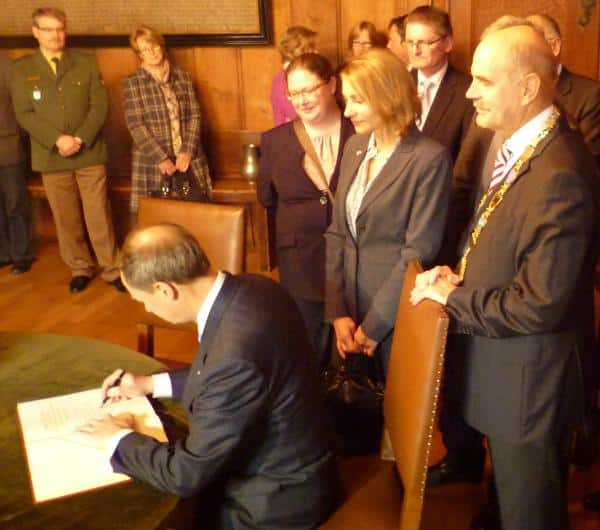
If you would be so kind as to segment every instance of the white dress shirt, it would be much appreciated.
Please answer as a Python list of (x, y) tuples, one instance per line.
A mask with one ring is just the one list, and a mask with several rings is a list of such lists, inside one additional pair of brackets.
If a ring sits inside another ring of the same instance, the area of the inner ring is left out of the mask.
[(541, 131), (553, 110), (553, 105), (550, 105), (526, 123), (515, 132), (505, 141), (506, 145), (511, 153), (510, 157), (507, 161), (504, 170), (504, 176), (508, 175), (505, 180), (510, 183), (517, 177), (512, 170), (515, 164), (524, 152), (526, 148)]
[[(423, 126), (426, 121), (432, 105), (434, 101), (444, 76), (448, 68), (448, 63), (446, 62), (444, 66), (430, 77), (425, 77), (419, 69), (417, 75), (417, 87), (418, 93), (421, 99), (422, 107), (421, 114), (417, 124), (419, 130), (422, 130)], [(425, 91), (429, 86), (429, 92), (427, 100), (424, 102), (422, 95)]]

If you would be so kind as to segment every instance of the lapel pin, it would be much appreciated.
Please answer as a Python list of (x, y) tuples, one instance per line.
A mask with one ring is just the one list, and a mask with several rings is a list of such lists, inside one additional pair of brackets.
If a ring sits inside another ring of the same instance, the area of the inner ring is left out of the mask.
[(358, 156), (362, 155), (363, 151), (359, 149), (359, 150), (356, 151), (356, 156)]

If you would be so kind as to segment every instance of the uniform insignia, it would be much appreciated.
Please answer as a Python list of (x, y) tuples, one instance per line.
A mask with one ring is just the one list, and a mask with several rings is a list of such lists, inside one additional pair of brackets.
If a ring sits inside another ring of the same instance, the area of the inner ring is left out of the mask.
[(41, 79), (41, 77), (39, 76), (29, 76), (25, 79), (28, 81), (37, 81)]
[(363, 151), (361, 150), (357, 150), (356, 152), (356, 156), (358, 156), (362, 155)]
[(42, 95), (40, 90), (36, 88), (35, 90), (34, 88), (32, 95), (34, 100), (36, 101), (40, 101)]

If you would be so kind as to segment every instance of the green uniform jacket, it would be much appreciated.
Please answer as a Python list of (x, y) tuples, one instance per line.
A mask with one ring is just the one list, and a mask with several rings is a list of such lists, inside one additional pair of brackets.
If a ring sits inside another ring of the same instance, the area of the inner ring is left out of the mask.
[[(58, 66), (58, 72), (56, 76), (39, 49), (37, 52), (19, 59), (14, 63), (11, 89), (15, 113), (19, 124), (30, 134), (32, 166), (35, 171), (48, 172), (76, 169), (106, 163), (106, 146), (101, 131), (107, 115), (108, 107), (107, 93), (100, 76), (94, 57), (87, 53), (75, 50), (65, 50)], [(59, 155), (55, 142), (62, 133), (82, 138), (83, 144), (81, 150), (76, 154), (66, 158)]]

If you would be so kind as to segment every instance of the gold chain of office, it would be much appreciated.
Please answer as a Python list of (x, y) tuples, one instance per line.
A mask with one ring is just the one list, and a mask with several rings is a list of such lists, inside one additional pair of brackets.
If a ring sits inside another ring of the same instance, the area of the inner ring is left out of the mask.
[[(494, 195), (478, 220), (470, 235), (468, 245), (464, 252), (460, 262), (459, 271), (460, 280), (462, 281), (468, 264), (468, 257), (471, 251), (476, 245), (482, 231), (487, 224), (489, 218), (502, 201), (507, 191), (515, 179), (510, 180), (507, 176), (499, 189), (495, 191)], [(524, 163), (530, 159), (539, 143), (546, 137), (555, 126), (561, 113), (554, 106), (552, 112), (541, 130), (527, 147), (514, 165), (510, 173), (517, 175)], [(478, 206), (477, 213), (487, 201), (490, 194), (493, 190), (489, 189), (482, 198)]]

